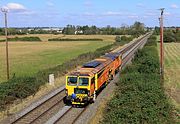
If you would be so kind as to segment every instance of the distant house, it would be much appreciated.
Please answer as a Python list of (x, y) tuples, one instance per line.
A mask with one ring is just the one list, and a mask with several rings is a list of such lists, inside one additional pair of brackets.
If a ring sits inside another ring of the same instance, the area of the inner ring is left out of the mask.
[(29, 32), (34, 30), (34, 28), (30, 28), (26, 30), (30, 31)]
[(77, 31), (75, 31), (75, 34), (83, 34), (83, 31), (81, 30)]
[(54, 31), (58, 33), (62, 33), (63, 29), (61, 28), (42, 28), (43, 31)]
[(22, 29), (17, 30), (21, 33), (22, 33)]

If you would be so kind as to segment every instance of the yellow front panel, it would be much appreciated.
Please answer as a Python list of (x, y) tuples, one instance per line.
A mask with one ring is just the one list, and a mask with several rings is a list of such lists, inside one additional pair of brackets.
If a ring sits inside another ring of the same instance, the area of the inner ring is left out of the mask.
[[(74, 88), (76, 88), (76, 86), (68, 86), (68, 76), (66, 76), (66, 88), (68, 92), (68, 95), (72, 95), (74, 92)], [(72, 75), (71, 77), (73, 77)]]
[[(68, 76), (66, 76), (66, 88), (68, 92), (68, 95), (72, 95), (74, 92), (74, 88), (81, 88), (90, 90), (90, 82), (91, 84), (90, 79), (91, 78), (87, 77), (85, 78), (89, 78), (89, 85), (87, 86), (69, 86), (68, 83)], [(71, 77), (73, 77), (72, 75)]]
[(68, 95), (72, 95), (74, 92), (74, 88), (76, 88), (76, 86), (67, 86), (66, 88), (68, 92)]

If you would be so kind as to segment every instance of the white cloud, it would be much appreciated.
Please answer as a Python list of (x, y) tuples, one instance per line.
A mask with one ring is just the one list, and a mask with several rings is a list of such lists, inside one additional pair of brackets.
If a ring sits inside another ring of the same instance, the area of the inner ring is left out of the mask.
[(84, 4), (84, 6), (88, 7), (92, 7), (93, 5), (91, 1), (85, 1)]
[(5, 6), (4, 7), (9, 9), (11, 12), (11, 10), (14, 11), (22, 11), (27, 9), (21, 4), (17, 3), (9, 3)]
[(136, 15), (129, 15), (128, 18), (130, 18), (135, 19), (133, 18), (138, 18), (138, 16)]
[(174, 4), (173, 5), (172, 3), (171, 8), (175, 9), (179, 8), (178, 5)]
[(15, 13), (19, 15), (23, 15), (27, 16), (37, 14), (33, 11), (23, 11), (21, 12)]
[(91, 17), (96, 15), (94, 13), (86, 12), (81, 15), (86, 16), (90, 16)]
[(145, 7), (143, 3), (139, 3), (135, 6), (140, 7)]
[(119, 16), (123, 14), (121, 12), (117, 12), (109, 11), (105, 13), (102, 15), (107, 16)]
[(54, 5), (54, 3), (50, 1), (48, 1), (45, 3), (49, 6), (53, 7)]
[(158, 16), (157, 13), (153, 12), (148, 12), (147, 11), (146, 16)]
[(27, 9), (24, 5), (17, 3), (8, 3), (8, 4), (2, 7), (3, 8), (7, 9), (14, 14), (27, 16), (31, 15), (36, 14), (35, 12)]
[(148, 16), (144, 15), (143, 18), (150, 18)]
[(164, 15), (167, 16), (171, 16), (171, 13), (169, 12), (164, 12)]

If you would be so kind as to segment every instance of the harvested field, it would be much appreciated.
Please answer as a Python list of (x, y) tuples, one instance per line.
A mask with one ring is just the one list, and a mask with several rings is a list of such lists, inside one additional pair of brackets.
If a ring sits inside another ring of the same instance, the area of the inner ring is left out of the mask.
[(169, 95), (171, 99), (173, 104), (174, 104), (176, 108), (180, 110), (180, 94), (179, 96), (180, 92), (180, 75), (179, 77), (180, 71), (180, 43), (166, 43), (164, 44), (165, 50), (165, 81), (164, 86), (166, 90), (168, 95)]
[[(34, 74), (40, 70), (56, 66), (57, 65), (61, 64), (66, 61), (72, 58), (74, 58), (83, 53), (96, 50), (96, 49), (107, 45), (112, 43), (113, 42), (105, 41), (92, 41), (94, 42), (88, 41), (85, 42), (79, 41), (75, 42), (26, 42), (9, 42), (9, 48), (10, 68), (10, 76), (12, 77), (13, 75), (18, 76), (30, 76)], [(6, 77), (6, 71), (5, 50), (5, 43), (1, 41), (0, 46), (0, 66), (1, 64), (0, 73), (0, 82), (5, 81)]]

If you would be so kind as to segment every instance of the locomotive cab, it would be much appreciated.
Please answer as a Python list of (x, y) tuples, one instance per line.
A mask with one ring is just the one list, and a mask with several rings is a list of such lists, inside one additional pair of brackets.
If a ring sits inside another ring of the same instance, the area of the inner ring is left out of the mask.
[(72, 104), (84, 105), (84, 104), (88, 103), (88, 102), (91, 98), (91, 87), (90, 89), (91, 84), (91, 80), (92, 80), (90, 76), (66, 76), (66, 100)]

